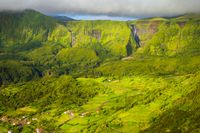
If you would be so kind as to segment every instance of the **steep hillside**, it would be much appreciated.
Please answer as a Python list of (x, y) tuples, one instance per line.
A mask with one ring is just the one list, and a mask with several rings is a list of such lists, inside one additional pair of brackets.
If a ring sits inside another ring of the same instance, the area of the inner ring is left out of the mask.
[(184, 54), (189, 52), (194, 54), (194, 53), (198, 54), (200, 52), (199, 49), (200, 45), (199, 44), (200, 40), (199, 39), (200, 34), (199, 33), (200, 29), (199, 15), (192, 14), (188, 15), (187, 15), (176, 18), (169, 19), (157, 18), (138, 20), (134, 22), (133, 23), (137, 26), (138, 34), (140, 38), (143, 48), (137, 52), (139, 53), (147, 55), (169, 56), (173, 56), (179, 54)]
[(182, 16), (171, 18), (150, 18), (127, 22), (105, 21), (74, 21), (60, 22), (52, 18), (32, 10), (27, 10), (20, 12), (1, 12), (0, 15), (0, 124), (0, 132), (6, 132), (8, 131), (28, 133), (40, 130), (44, 132), (79, 133), (83, 132), (92, 133), (117, 132), (130, 133), (137, 133), (141, 132), (156, 133), (171, 132), (196, 133), (200, 131), (199, 115), (200, 57), (200, 16), (197, 14), (189, 14)]
[(125, 22), (100, 21), (80, 21), (68, 22), (64, 25), (58, 22), (54, 19), (32, 10), (26, 10), (24, 11), (18, 12), (6, 11), (0, 13), (1, 24), (0, 22), (1, 34), (1, 47), (5, 47), (9, 48), (13, 50), (17, 48), (21, 50), (21, 45), (31, 45), (31, 43), (37, 43), (46, 42), (57, 43), (62, 45), (66, 47), (72, 47), (76, 45), (76, 47), (85, 47), (94, 48), (90, 45), (99, 45), (106, 49), (108, 49), (108, 53), (119, 56), (126, 56), (126, 46), (129, 40), (130, 35), (130, 31)]
[(74, 21), (76, 22), (71, 22), (67, 23), (67, 26), (71, 31), (73, 35), (73, 39), (72, 46), (75, 47), (85, 47), (92, 48), (96, 49), (96, 45), (99, 45), (99, 50), (98, 48), (97, 51), (102, 49), (106, 52), (108, 52), (104, 54), (109, 54), (121, 56), (126, 56), (126, 47), (129, 41), (131, 33), (129, 28), (125, 22), (102, 21)]
[(42, 42), (47, 40), (48, 34), (51, 30), (52, 31), (56, 24), (56, 21), (53, 19), (35, 11), (31, 10), (27, 10), (23, 11), (16, 12), (8, 11), (2, 12), (0, 13), (0, 17), (1, 23), (0, 21), (1, 35), (1, 46), (7, 47), (9, 48), (13, 45), (25, 45), (26, 43), (35, 42)]
[[(15, 12), (9, 11), (5, 11), (0, 13), (0, 35), (0, 60), (6, 62), (10, 59), (11, 63), (14, 59), (15, 64), (19, 64), (29, 68), (34, 73), (38, 74), (38, 76), (30, 76), (29, 80), (33, 77), (38, 77), (50, 74), (51, 75), (59, 75), (65, 73), (73, 73), (77, 74), (76, 69), (77, 71), (78, 66), (74, 64), (80, 64), (77, 60), (78, 56), (71, 59), (71, 63), (65, 62), (60, 62), (61, 58), (57, 59), (57, 54), (65, 50), (61, 49), (67, 48), (72, 49), (72, 50), (67, 50), (69, 53), (64, 54), (72, 54), (68, 51), (72, 51), (74, 49), (82, 51), (76, 53), (82, 54), (85, 59), (87, 58), (89, 54), (83, 51), (90, 51), (94, 53), (92, 57), (100, 59), (94, 63), (92, 65), (93, 61), (89, 62), (87, 60), (87, 63), (83, 61), (81, 71), (87, 68), (93, 68), (97, 66), (99, 62), (102, 62), (106, 59), (110, 60), (118, 59), (127, 55), (127, 50), (126, 46), (129, 44), (130, 46), (130, 31), (125, 22), (99, 21), (76, 21), (61, 23), (55, 19), (44, 15), (40, 13), (33, 10), (26, 10), (24, 11)], [(14, 81), (19, 82), (19, 76), (9, 75), (10, 71), (15, 71), (10, 69), (11, 68), (16, 68), (10, 64), (10, 68), (7, 68), (9, 66), (1, 66), (1, 72), (9, 78), (1, 77), (1, 82), (5, 83)], [(82, 72), (77, 75), (85, 74)], [(27, 81), (26, 77), (23, 81)], [(59, 70), (56, 68), (61, 68)]]

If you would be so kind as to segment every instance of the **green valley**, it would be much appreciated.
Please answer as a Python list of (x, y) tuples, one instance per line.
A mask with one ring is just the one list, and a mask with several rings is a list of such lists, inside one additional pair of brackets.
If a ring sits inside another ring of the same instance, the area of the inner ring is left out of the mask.
[(196, 133), (200, 132), (200, 41), (200, 14), (188, 14), (172, 18), (152, 18), (140, 19), (133, 21), (110, 21), (106, 20), (86, 21), (71, 20), (62, 22), (33, 10), (26, 10), (21, 12), (5, 11), (0, 12), (0, 132), (4, 133), (10, 130), (14, 133), (48, 132), (63, 133), (154, 133), (163, 133), (167, 132), (178, 133)]

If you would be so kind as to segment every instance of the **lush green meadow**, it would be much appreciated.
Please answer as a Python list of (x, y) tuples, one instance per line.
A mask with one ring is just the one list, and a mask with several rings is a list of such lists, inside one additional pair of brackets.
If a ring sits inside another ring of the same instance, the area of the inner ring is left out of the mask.
[[(152, 18), (126, 22), (110, 21), (69, 21), (64, 23), (31, 10), (27, 10), (23, 12), (0, 12), (0, 27), (0, 133), (7, 132), (10, 128), (14, 133), (22, 132), (24, 133), (35, 132), (38, 127), (44, 132), (73, 133), (137, 133), (141, 132), (154, 133), (162, 133), (167, 132), (180, 133), (196, 133), (200, 132), (200, 60), (200, 16), (195, 14), (190, 14), (175, 18)], [(130, 25), (135, 23), (141, 42), (141, 47), (137, 49), (136, 42), (131, 34)]]

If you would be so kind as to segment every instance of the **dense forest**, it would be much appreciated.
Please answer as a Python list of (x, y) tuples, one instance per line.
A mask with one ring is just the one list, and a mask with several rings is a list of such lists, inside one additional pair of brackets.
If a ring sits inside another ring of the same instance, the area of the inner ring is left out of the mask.
[(4, 133), (10, 130), (15, 133), (21, 132), (26, 133), (40, 131), (40, 132), (77, 133), (81, 132), (88, 133), (119, 133), (137, 133), (141, 132), (156, 133), (172, 132), (195, 133), (200, 132), (200, 40), (200, 14), (187, 14), (173, 18), (155, 18), (141, 19), (133, 21), (78, 21), (74, 20), (62, 21), (56, 19), (42, 14), (33, 10), (26, 10), (20, 12), (4, 11), (0, 12), (0, 132)]

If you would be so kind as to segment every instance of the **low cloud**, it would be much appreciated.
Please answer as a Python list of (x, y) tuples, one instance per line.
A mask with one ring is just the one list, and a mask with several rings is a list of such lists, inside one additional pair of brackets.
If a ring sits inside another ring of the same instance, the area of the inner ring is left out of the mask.
[(156, 16), (170, 16), (182, 14), (187, 13), (199, 13), (200, 11), (200, 0), (0, 0), (0, 10), (14, 10), (33, 9), (38, 10), (44, 13), (49, 14), (66, 14), (64, 13), (73, 14), (80, 14), (85, 15), (83, 14), (96, 15), (119, 16), (145, 17)]

